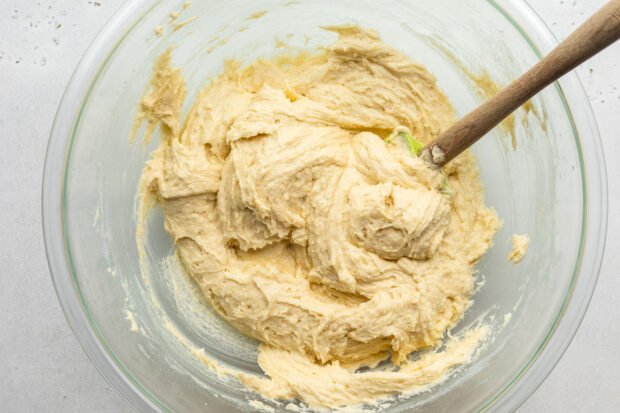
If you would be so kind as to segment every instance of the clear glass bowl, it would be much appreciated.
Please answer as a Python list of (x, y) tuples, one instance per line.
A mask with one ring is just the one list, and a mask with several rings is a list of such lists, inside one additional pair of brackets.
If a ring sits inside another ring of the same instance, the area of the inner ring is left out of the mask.
[[(169, 13), (181, 8), (183, 1), (137, 0), (126, 4), (102, 30), (76, 69), (59, 108), (49, 142), (43, 182), (44, 232), (49, 264), (60, 301), (69, 322), (86, 353), (114, 389), (137, 410), (206, 411), (237, 411), (250, 409), (249, 401), (258, 400), (281, 411), (286, 409), (244, 389), (238, 382), (219, 376), (197, 360), (161, 322), (166, 317), (181, 338), (224, 365), (256, 373), (256, 342), (243, 338), (209, 310), (191, 290), (192, 286), (169, 258), (173, 250), (157, 210), (150, 216), (145, 261), (141, 269), (136, 242), (136, 192), (141, 171), (158, 139), (145, 146), (128, 143), (136, 103), (148, 82), (154, 58), (173, 45), (173, 64), (183, 67), (189, 89), (186, 112), (198, 90), (220, 71), (226, 58), (248, 60), (281, 53), (275, 37), (290, 45), (311, 48), (334, 41), (334, 35), (318, 26), (353, 22), (378, 31), (385, 41), (428, 67), (461, 116), (482, 101), (462, 67), (476, 74), (483, 70), (503, 84), (525, 71), (557, 43), (547, 28), (523, 0), (471, 1), (436, 0), (432, 2), (348, 0), (291, 2), (284, 0), (194, 2), (177, 21), (196, 16), (196, 20), (174, 32), (169, 24), (161, 38), (154, 35), (154, 28), (167, 22)], [(586, 310), (600, 268), (606, 232), (607, 200), (605, 168), (598, 132), (586, 96), (575, 74), (570, 74), (532, 99), (535, 110), (547, 119), (541, 124), (532, 112), (519, 111), (516, 116), (516, 151), (499, 128), (475, 145), (488, 205), (494, 206), (505, 223), (495, 238), (495, 245), (478, 265), (479, 277), (487, 282), (475, 293), (475, 302), (455, 331), (484, 319), (494, 331), (470, 365), (456, 369), (446, 381), (417, 396), (394, 398), (386, 410), (474, 411), (487, 409), (514, 410), (546, 377), (570, 342)], [(532, 242), (526, 258), (520, 265), (506, 263), (512, 233), (529, 233)], [(138, 332), (131, 332), (130, 316), (134, 315)], [(259, 18), (246, 19), (261, 10), (269, 10)], [(189, 292), (182, 300), (179, 291)]]

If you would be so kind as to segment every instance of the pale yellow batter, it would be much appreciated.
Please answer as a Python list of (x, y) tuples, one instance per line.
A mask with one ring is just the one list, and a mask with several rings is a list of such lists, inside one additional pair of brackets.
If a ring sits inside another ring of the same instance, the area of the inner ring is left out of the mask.
[[(161, 121), (164, 139), (143, 172), (143, 197), (155, 196), (163, 210), (166, 229), (175, 242), (184, 265), (215, 310), (240, 331), (263, 342), (258, 362), (270, 379), (237, 374), (246, 385), (270, 397), (298, 398), (313, 406), (334, 407), (372, 401), (396, 392), (412, 392), (438, 380), (454, 365), (466, 362), (485, 331), (484, 327), (451, 341), (444, 352), (429, 352), (417, 361), (408, 360), (409, 353), (439, 345), (445, 332), (459, 321), (471, 301), (474, 265), (488, 249), (499, 224), (495, 212), (483, 206), (482, 189), (472, 154), (464, 153), (440, 172), (428, 168), (398, 135), (384, 140), (397, 127), (408, 128), (416, 139), (425, 144), (454, 121), (453, 108), (425, 68), (383, 43), (374, 32), (346, 26), (331, 28), (340, 37), (321, 54), (257, 61), (243, 68), (233, 63), (199, 95), (183, 124), (179, 118), (185, 94), (181, 71), (170, 67), (169, 53), (159, 59), (149, 91), (142, 100), (136, 128), (146, 119), (149, 135)], [(400, 369), (354, 373), (359, 366), (372, 366), (389, 356)]]
[(511, 261), (516, 264), (522, 261), (526, 254), (530, 242), (530, 238), (528, 234), (512, 234), (513, 249), (508, 256), (507, 261)]

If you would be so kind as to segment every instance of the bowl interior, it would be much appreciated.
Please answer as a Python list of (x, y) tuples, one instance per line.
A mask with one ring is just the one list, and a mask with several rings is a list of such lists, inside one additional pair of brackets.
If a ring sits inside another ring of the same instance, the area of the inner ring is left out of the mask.
[[(189, 348), (201, 349), (220, 364), (260, 375), (256, 360), (256, 342), (241, 336), (207, 306), (176, 262), (173, 245), (163, 228), (161, 212), (156, 208), (149, 217), (144, 240), (146, 255), (141, 262), (136, 242), (138, 181), (145, 162), (157, 144), (157, 134), (148, 145), (128, 142), (137, 103), (148, 82), (155, 57), (173, 45), (173, 64), (183, 68), (188, 91), (184, 110), (186, 114), (197, 92), (222, 70), (226, 59), (252, 60), (288, 52), (287, 48), (275, 47), (283, 42), (291, 48), (311, 49), (331, 43), (336, 36), (319, 26), (352, 23), (376, 30), (385, 41), (428, 68), (461, 117), (485, 99), (475, 78), (485, 74), (500, 86), (506, 84), (539, 60), (539, 52), (513, 18), (495, 2), (437, 0), (429, 2), (351, 0), (337, 1), (195, 1), (176, 21), (198, 18), (174, 32), (168, 13), (181, 9), (184, 1), (161, 1), (147, 9), (110, 52), (86, 94), (73, 129), (66, 158), (63, 197), (65, 241), (75, 284), (100, 341), (138, 388), (164, 409), (190, 412), (199, 409), (237, 411), (255, 399), (282, 411), (285, 405), (262, 399), (231, 378), (218, 375), (194, 356)], [(382, 407), (391, 411), (421, 408), (442, 411), (458, 403), (460, 410), (473, 410), (489, 404), (517, 379), (550, 335), (568, 299), (579, 264), (585, 221), (585, 177), (580, 145), (569, 110), (559, 87), (551, 86), (534, 98), (528, 108), (515, 113), (514, 131), (515, 149), (506, 130), (498, 127), (474, 146), (485, 188), (486, 204), (495, 207), (503, 223), (492, 248), (478, 265), (480, 286), (474, 295), (474, 304), (455, 328), (454, 334), (482, 321), (491, 325), (492, 332), (470, 365), (460, 367), (432, 390), (412, 397), (395, 397)], [(518, 265), (506, 263), (512, 233), (528, 233), (532, 240), (526, 258)], [(154, 28), (164, 24), (164, 37), (155, 36)]]

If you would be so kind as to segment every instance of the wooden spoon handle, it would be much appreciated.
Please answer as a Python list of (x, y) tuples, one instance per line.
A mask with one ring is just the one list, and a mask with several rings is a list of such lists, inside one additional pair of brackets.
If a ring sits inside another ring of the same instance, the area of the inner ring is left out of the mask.
[(421, 156), (432, 165), (440, 168), (470, 146), (538, 92), (581, 63), (620, 38), (620, 0), (611, 0), (528, 71), (497, 94), (451, 126), (436, 139), (422, 149)]

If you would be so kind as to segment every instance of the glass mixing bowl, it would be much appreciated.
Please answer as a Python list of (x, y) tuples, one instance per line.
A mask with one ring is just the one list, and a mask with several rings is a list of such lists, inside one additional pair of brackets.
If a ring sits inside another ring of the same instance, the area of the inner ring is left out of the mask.
[[(429, 68), (461, 117), (483, 100), (474, 78), (484, 72), (503, 85), (526, 70), (557, 43), (538, 16), (521, 0), (416, 1), (322, 0), (199, 1), (185, 10), (176, 22), (198, 18), (175, 31), (168, 13), (180, 10), (184, 2), (139, 0), (128, 2), (102, 30), (79, 64), (61, 102), (50, 137), (43, 182), (43, 223), (49, 264), (60, 301), (69, 322), (86, 353), (114, 389), (135, 409), (146, 411), (224, 411), (257, 410), (255, 400), (283, 412), (287, 407), (250, 392), (233, 379), (218, 376), (188, 351), (188, 345), (199, 348), (222, 365), (260, 374), (256, 361), (256, 343), (239, 335), (208, 308), (174, 261), (172, 243), (164, 231), (160, 212), (156, 209), (149, 218), (144, 261), (140, 263), (136, 241), (136, 194), (142, 167), (157, 144), (156, 136), (147, 146), (128, 143), (135, 106), (149, 81), (154, 58), (173, 45), (173, 64), (183, 68), (188, 88), (185, 113), (199, 89), (223, 68), (225, 59), (235, 58), (246, 61), (282, 53), (282, 41), (293, 47), (312, 48), (330, 43), (336, 36), (318, 27), (324, 25), (352, 23), (377, 30), (385, 41)], [(514, 410), (546, 377), (570, 342), (586, 310), (600, 268), (606, 231), (607, 203), (605, 167), (597, 128), (584, 92), (575, 74), (569, 74), (534, 98), (529, 111), (518, 110), (515, 121), (516, 150), (503, 129), (497, 128), (473, 147), (479, 161), (487, 204), (495, 208), (504, 222), (493, 247), (478, 265), (478, 277), (486, 282), (475, 292), (474, 303), (454, 330), (455, 334), (482, 320), (491, 326), (492, 332), (470, 364), (453, 370), (447, 380), (413, 397), (394, 397), (383, 407), (388, 411), (433, 411)], [(528, 233), (532, 239), (526, 259), (517, 266), (506, 262), (512, 233)], [(164, 37), (155, 36), (154, 28), (163, 24)]]

